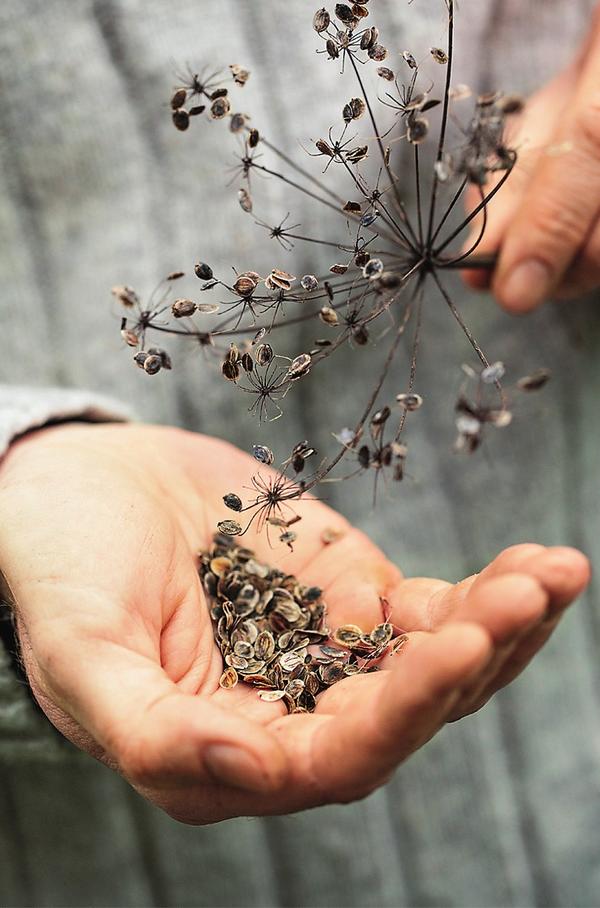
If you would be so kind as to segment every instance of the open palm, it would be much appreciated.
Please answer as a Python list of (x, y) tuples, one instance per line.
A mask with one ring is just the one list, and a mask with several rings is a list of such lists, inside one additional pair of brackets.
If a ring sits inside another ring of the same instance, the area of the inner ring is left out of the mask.
[[(178, 820), (203, 824), (234, 816), (280, 813), (362, 797), (384, 782), (397, 766), (449, 721), (473, 711), (522, 670), (554, 628), (565, 608), (585, 587), (589, 571), (586, 559), (576, 550), (527, 545), (506, 550), (480, 574), (454, 586), (437, 579), (406, 579), (364, 535), (318, 501), (300, 502), (301, 531), (293, 552), (271, 549), (264, 535), (245, 537), (258, 556), (323, 589), (329, 627), (353, 622), (368, 630), (382, 620), (381, 596), (392, 605), (392, 621), (408, 632), (408, 643), (397, 655), (387, 657), (378, 673), (348, 677), (318, 696), (316, 713), (287, 716), (284, 704), (263, 702), (252, 687), (241, 684), (228, 692), (217, 685), (223, 668), (197, 572), (197, 553), (209, 545), (217, 521), (225, 516), (221, 495), (246, 484), (257, 463), (222, 441), (176, 430), (144, 426), (69, 426), (44, 430), (15, 444), (0, 470), (0, 565), (14, 598), (23, 656), (34, 693), (50, 720), (77, 745), (124, 774), (136, 788)], [(323, 530), (337, 530), (336, 542), (324, 546)]]

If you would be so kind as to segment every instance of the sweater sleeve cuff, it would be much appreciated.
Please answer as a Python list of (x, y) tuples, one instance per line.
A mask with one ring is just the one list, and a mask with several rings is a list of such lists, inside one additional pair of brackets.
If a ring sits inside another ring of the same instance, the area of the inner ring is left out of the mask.
[(48, 425), (70, 420), (82, 420), (91, 422), (126, 421), (133, 418), (133, 413), (127, 406), (105, 396), (82, 390), (73, 389), (0, 386), (0, 457), (5, 453), (13, 440), (29, 431)]

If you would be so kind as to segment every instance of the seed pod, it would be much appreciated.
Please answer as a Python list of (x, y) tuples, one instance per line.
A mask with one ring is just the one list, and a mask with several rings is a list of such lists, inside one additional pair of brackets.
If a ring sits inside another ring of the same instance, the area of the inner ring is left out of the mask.
[(206, 105), (196, 105), (191, 107), (188, 112), (190, 117), (197, 116), (203, 113), (206, 109)]
[(158, 374), (162, 367), (162, 359), (160, 355), (148, 353), (143, 362), (143, 367), (145, 372), (150, 375)]
[(312, 360), (310, 354), (303, 353), (297, 356), (289, 366), (288, 373), (293, 379), (297, 379), (305, 375), (310, 371)]
[(250, 148), (256, 148), (260, 140), (260, 135), (258, 129), (253, 128), (249, 130), (248, 140), (248, 144)]
[(233, 133), (238, 133), (245, 129), (246, 122), (246, 118), (244, 114), (240, 113), (235, 113), (231, 116), (230, 123), (230, 131)]
[(481, 373), (481, 379), (484, 384), (495, 384), (501, 380), (505, 373), (505, 368), (503, 362), (496, 362), (483, 369)]
[(352, 335), (353, 339), (357, 345), (362, 346), (366, 345), (369, 340), (369, 333), (367, 328), (363, 325), (357, 327), (353, 330)]
[(368, 53), (369, 58), (377, 62), (383, 62), (387, 58), (388, 52), (384, 46), (380, 44), (376, 44), (369, 48)]
[(211, 267), (207, 264), (202, 262), (197, 262), (194, 268), (195, 273), (198, 278), (205, 281), (211, 280), (213, 277), (213, 271)]
[(172, 282), (181, 278), (185, 275), (185, 272), (181, 271), (176, 271), (169, 273), (166, 278), (166, 281)]
[(237, 64), (230, 64), (229, 68), (232, 74), (235, 84), (241, 87), (245, 85), (248, 80), (250, 76), (250, 72)]
[(164, 349), (158, 348), (149, 348), (148, 352), (149, 356), (155, 355), (160, 357), (161, 361), (161, 365), (163, 369), (172, 370), (172, 364), (171, 359), (169, 355)]
[(235, 521), (231, 520), (224, 520), (217, 523), (217, 528), (220, 532), (227, 536), (234, 536), (242, 534), (242, 528), (240, 524)]
[(366, 250), (361, 250), (355, 255), (354, 261), (357, 267), (363, 268), (369, 262), (371, 257), (370, 253)]
[(362, 445), (359, 449), (357, 453), (357, 458), (360, 466), (364, 469), (368, 468), (370, 466), (371, 458), (371, 453), (369, 447), (366, 445)]
[(345, 122), (348, 123), (359, 118), (363, 115), (366, 108), (365, 102), (360, 98), (353, 98), (345, 104), (342, 112), (342, 116)]
[(345, 204), (342, 210), (351, 213), (360, 213), (361, 209), (361, 203), (354, 201), (349, 200)]
[(345, 4), (338, 3), (335, 7), (335, 14), (338, 19), (345, 25), (350, 26), (354, 23), (355, 18), (351, 8)]
[(286, 695), (285, 690), (259, 690), (258, 695), (261, 699), (267, 702), (274, 702), (283, 699)]
[(247, 352), (242, 355), (241, 359), (241, 363), (242, 367), (246, 373), (251, 373), (254, 368), (254, 362), (250, 353)]
[(358, 164), (368, 156), (368, 144), (363, 146), (359, 146), (346, 153), (346, 162), (353, 164)]
[(337, 59), (339, 56), (339, 49), (337, 43), (332, 39), (327, 39), (326, 44), (326, 48), (328, 55), (329, 59)]
[(236, 362), (226, 359), (222, 365), (222, 373), (225, 379), (229, 381), (236, 382), (239, 380), (241, 373), (240, 367)]
[(380, 215), (380, 212), (375, 210), (375, 211), (365, 213), (360, 219), (360, 224), (364, 227), (368, 227), (372, 225), (376, 221)]
[(339, 263), (336, 263), (329, 268), (330, 272), (334, 274), (341, 275), (345, 274), (348, 269), (348, 265)]
[(410, 412), (415, 411), (421, 407), (423, 402), (422, 397), (418, 394), (410, 392), (401, 393), (396, 396), (396, 401), (405, 409)]
[(363, 266), (363, 276), (368, 279), (371, 280), (378, 278), (383, 271), (384, 267), (382, 260), (377, 258), (372, 258)]
[(220, 96), (212, 101), (210, 109), (211, 117), (216, 120), (222, 119), (230, 112), (231, 104), (228, 98), (224, 96)]
[(313, 27), (316, 32), (320, 34), (324, 31), (326, 31), (330, 24), (330, 16), (328, 12), (325, 8), (322, 8), (314, 14), (313, 21)]
[(371, 418), (371, 427), (381, 426), (385, 424), (389, 418), (391, 414), (390, 407), (386, 405), (381, 409), (375, 412)]
[(267, 465), (271, 465), (274, 461), (274, 456), (272, 451), (267, 447), (263, 445), (255, 444), (252, 449), (252, 452), (255, 459), (261, 463)]
[(370, 50), (377, 42), (379, 35), (379, 30), (374, 26), (364, 32), (361, 39), (360, 46), (362, 50)]
[(219, 680), (219, 686), (224, 689), (229, 690), (234, 688), (238, 682), (238, 675), (236, 671), (233, 667), (228, 667), (222, 674)]
[(366, 18), (369, 14), (369, 13), (365, 6), (359, 3), (354, 3), (352, 7), (352, 12), (356, 20), (357, 19)]
[(136, 364), (139, 368), (144, 368), (144, 363), (148, 355), (147, 351), (140, 351), (134, 355), (133, 359)]
[(127, 308), (131, 308), (140, 304), (140, 301), (137, 293), (130, 286), (115, 286), (111, 288), (111, 293), (118, 299), (121, 304)]
[(551, 377), (551, 371), (542, 368), (528, 376), (523, 377), (517, 381), (517, 388), (522, 391), (528, 392), (532, 391), (536, 391), (544, 387)]
[(132, 330), (126, 328), (126, 319), (123, 319), (120, 332), (123, 339), (127, 345), (133, 347), (137, 347), (139, 343), (139, 339), (136, 333)]
[(339, 325), (339, 319), (337, 313), (333, 308), (329, 307), (322, 307), (319, 313), (320, 319), (326, 324), (333, 327)]
[(448, 64), (448, 56), (446, 52), (440, 48), (436, 47), (431, 47), (430, 52), (433, 58), (438, 64), (443, 65)]
[(393, 81), (395, 77), (394, 72), (390, 69), (386, 67), (377, 67), (377, 73), (380, 77), (386, 81)]
[(417, 69), (418, 65), (414, 56), (409, 51), (405, 51), (401, 54), (407, 64), (411, 69)]
[(223, 496), (223, 500), (226, 506), (230, 509), (238, 512), (242, 510), (242, 500), (237, 494), (233, 493), (228, 493)]
[(244, 273), (238, 277), (233, 286), (236, 293), (243, 297), (250, 297), (255, 290), (258, 282), (252, 277)]
[(173, 111), (172, 115), (172, 119), (175, 126), (179, 131), (186, 131), (189, 126), (189, 115), (187, 111), (182, 108)]
[(427, 119), (423, 117), (411, 117), (408, 124), (407, 138), (410, 143), (417, 145), (422, 143), (428, 135), (429, 129), (429, 123)]
[(247, 213), (251, 213), (253, 206), (252, 198), (250, 194), (246, 189), (242, 187), (238, 191), (238, 199), (241, 209)]
[(258, 365), (265, 366), (269, 364), (273, 358), (274, 353), (272, 347), (267, 343), (259, 345), (256, 349), (255, 354), (255, 358)]
[(174, 301), (171, 307), (172, 314), (176, 318), (188, 317), (194, 314), (196, 310), (196, 303), (190, 299), (182, 298)]
[(330, 145), (323, 139), (320, 139), (315, 142), (316, 147), (320, 153), (330, 157), (334, 157), (334, 152)]
[(187, 96), (187, 92), (185, 88), (178, 88), (172, 95), (170, 103), (173, 110), (176, 110), (182, 107), (185, 103)]
[(318, 282), (317, 278), (313, 275), (304, 275), (301, 280), (301, 284), (302, 288), (308, 292), (312, 292), (318, 288)]

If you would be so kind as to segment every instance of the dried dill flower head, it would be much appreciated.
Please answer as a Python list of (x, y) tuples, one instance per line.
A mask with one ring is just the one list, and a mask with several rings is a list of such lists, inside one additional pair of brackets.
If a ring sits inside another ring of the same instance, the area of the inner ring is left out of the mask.
[[(344, 346), (355, 350), (379, 339), (373, 354), (381, 357), (378, 376), (360, 404), (355, 424), (337, 433), (337, 450), (320, 460), (307, 440), (295, 446), (276, 473), (256, 471), (249, 498), (229, 489), (224, 496), (224, 508), (234, 513), (219, 523), (220, 534), (237, 537), (253, 525), (276, 532), (283, 543), (293, 546), (298, 518), (292, 504), (325, 480), (373, 475), (375, 488), (382, 472), (401, 482), (408, 455), (406, 424), (425, 404), (416, 384), (422, 307), (429, 293), (444, 306), (468, 340), (480, 365), (469, 370), (456, 407), (457, 450), (471, 454), (481, 445), (487, 427), (503, 428), (511, 424), (511, 401), (516, 394), (541, 388), (549, 376), (544, 370), (522, 379), (511, 389), (503, 388), (504, 365), (490, 362), (466, 324), (446, 285), (444, 274), (451, 269), (494, 265), (475, 254), (485, 232), (488, 204), (510, 176), (518, 154), (506, 141), (506, 120), (521, 110), (521, 99), (497, 91), (475, 96), (464, 86), (452, 87), (456, 2), (441, 0), (448, 24), (445, 47), (431, 46), (422, 59), (408, 50), (388, 49), (370, 15), (376, 3), (358, 2), (318, 8), (311, 20), (321, 60), (351, 80), (346, 103), (335, 113), (331, 127), (315, 141), (304, 162), (273, 145), (248, 116), (237, 111), (237, 96), (251, 76), (243, 66), (231, 63), (227, 72), (196, 73), (190, 69), (179, 75), (169, 103), (175, 129), (188, 132), (192, 121), (215, 120), (227, 124), (237, 146), (234, 181), (241, 210), (254, 215), (254, 174), (282, 181), (290, 192), (303, 194), (339, 216), (339, 235), (307, 236), (289, 211), (277, 222), (251, 217), (274, 247), (273, 268), (267, 273), (246, 269), (229, 279), (211, 264), (199, 260), (192, 268), (199, 281), (194, 298), (174, 298), (172, 287), (182, 273), (170, 274), (144, 305), (132, 287), (114, 287), (113, 292), (126, 311), (120, 327), (125, 346), (136, 349), (133, 361), (150, 376), (171, 367), (170, 357), (163, 348), (145, 346), (153, 332), (176, 335), (202, 346), (226, 382), (247, 401), (249, 413), (260, 420), (279, 420), (299, 381), (309, 381), (322, 364)], [(281, 267), (281, 255), (306, 242), (331, 252), (327, 274), (302, 274)], [(302, 322), (313, 323), (315, 334), (310, 349), (288, 351), (279, 347), (278, 328)], [(411, 364), (394, 400), (380, 400), (384, 383), (407, 335)], [(406, 204), (393, 162), (399, 146), (411, 149), (414, 206)], [(463, 192), (472, 185), (479, 194), (479, 202), (469, 216), (457, 217)], [(459, 252), (461, 237), (478, 215), (482, 225), (469, 250)], [(259, 464), (270, 467), (276, 459), (267, 446), (256, 444), (253, 453)], [(362, 73), (373, 66), (381, 89), (370, 98)], [(434, 148), (433, 167), (422, 150), (429, 141)], [(433, 81), (422, 72), (426, 61), (439, 76)], [(342, 461), (350, 464), (339, 478), (336, 469)], [(452, 122), (461, 124), (450, 141)], [(326, 182), (335, 174), (335, 188)]]

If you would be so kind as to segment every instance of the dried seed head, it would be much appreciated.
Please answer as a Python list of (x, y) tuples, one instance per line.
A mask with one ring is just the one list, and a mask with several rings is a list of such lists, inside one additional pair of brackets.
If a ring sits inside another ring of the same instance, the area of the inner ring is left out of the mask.
[(197, 307), (195, 302), (189, 299), (182, 298), (176, 300), (172, 303), (171, 310), (174, 317), (179, 318), (188, 317), (192, 315), (196, 312)]
[(326, 31), (330, 24), (330, 16), (328, 12), (325, 8), (322, 8), (314, 14), (313, 21), (313, 27), (316, 32), (319, 33)]

